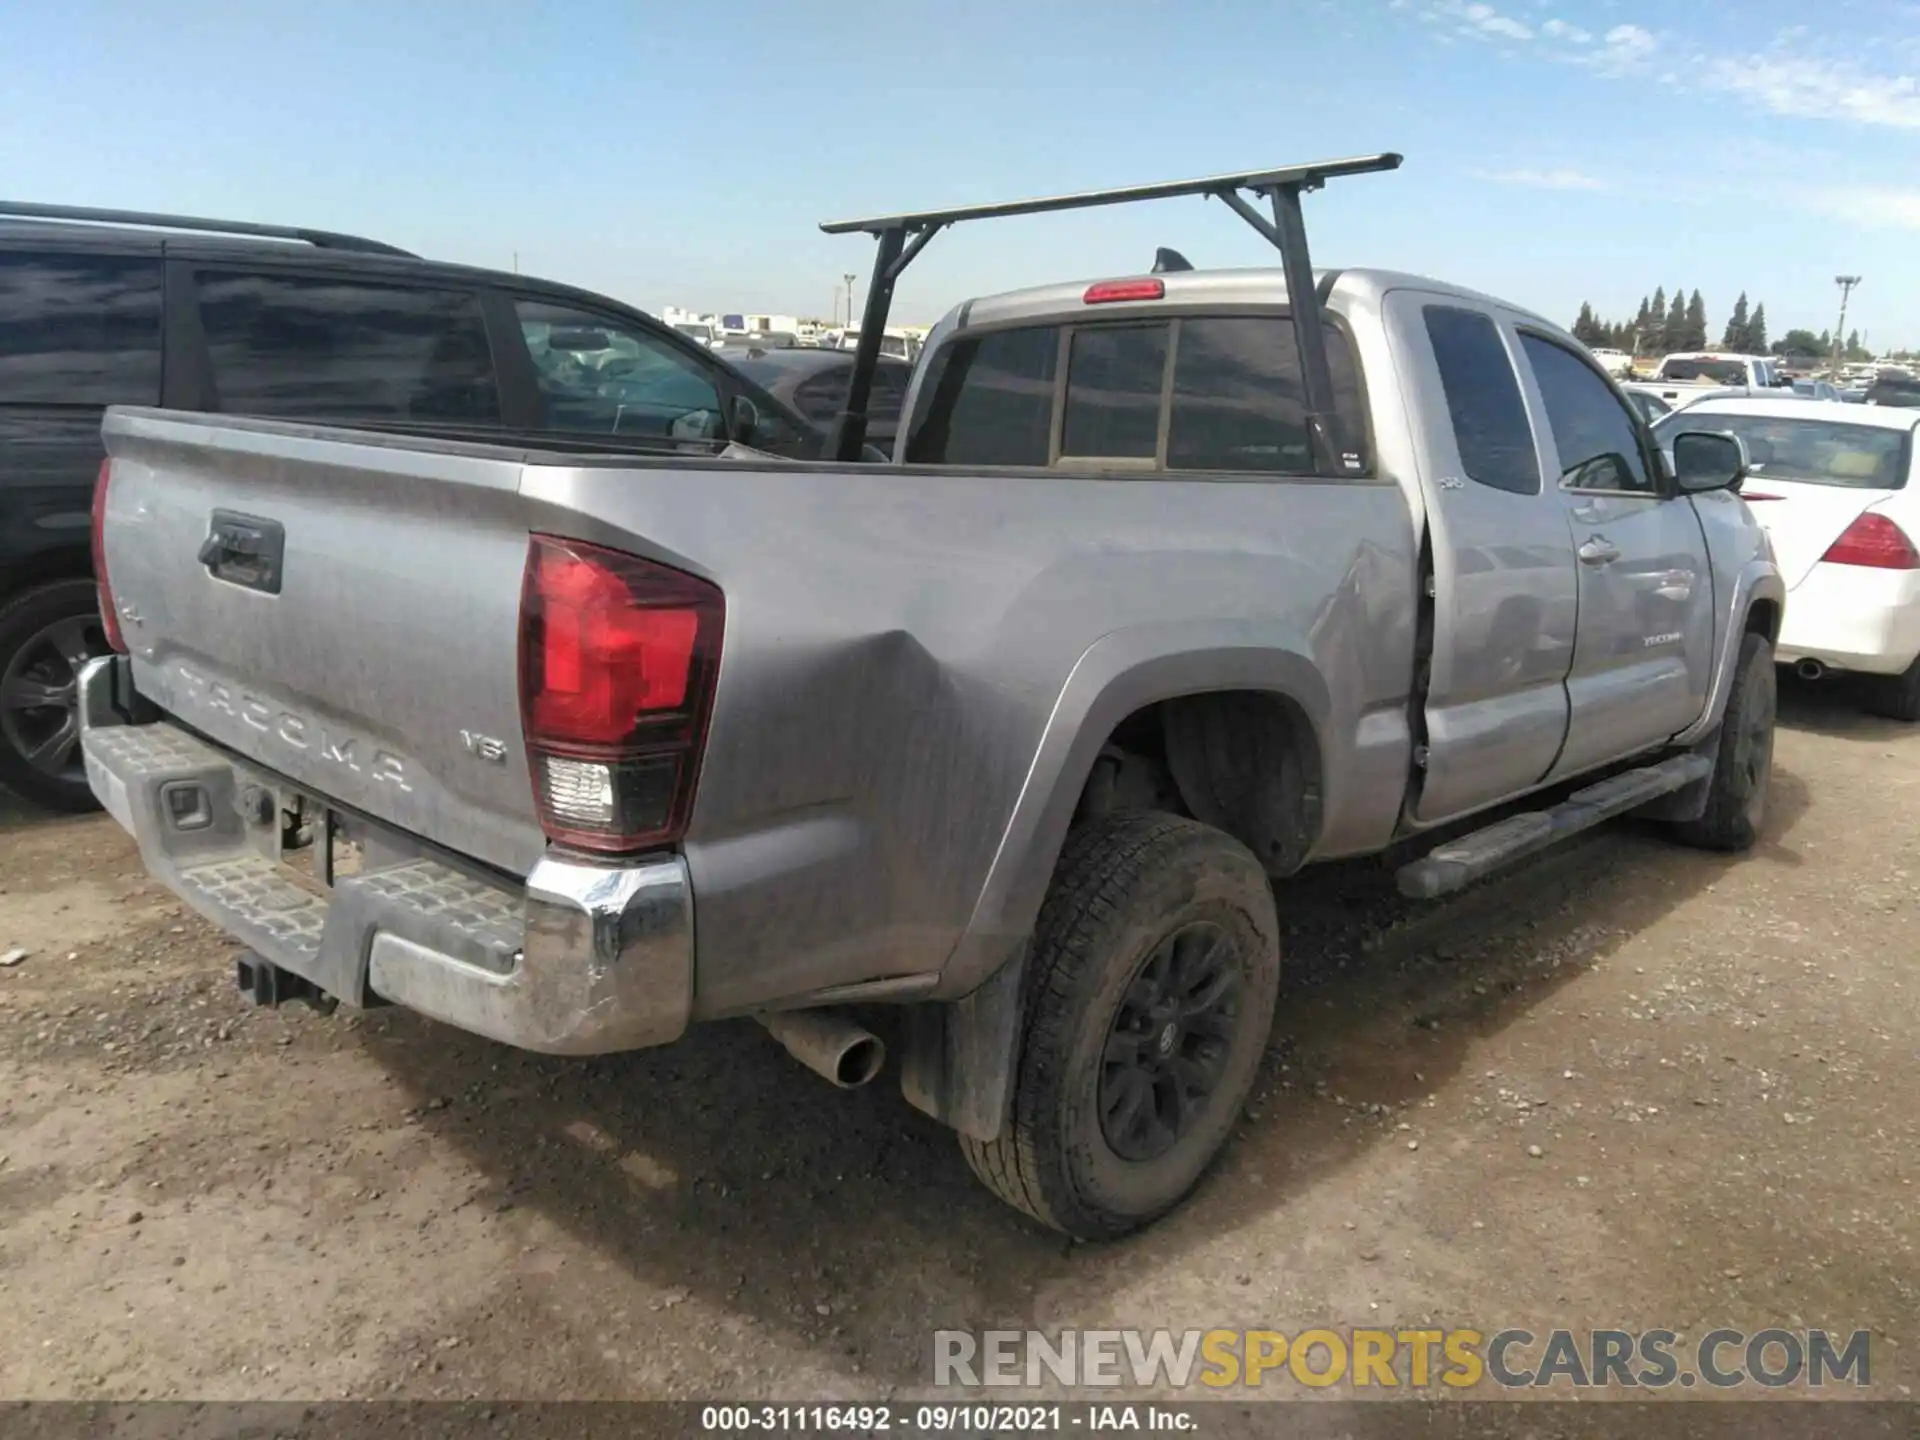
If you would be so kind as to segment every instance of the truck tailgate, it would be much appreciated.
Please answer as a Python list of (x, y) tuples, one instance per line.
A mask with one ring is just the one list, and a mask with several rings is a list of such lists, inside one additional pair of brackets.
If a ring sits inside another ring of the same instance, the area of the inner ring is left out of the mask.
[(519, 740), (516, 626), (528, 531), (518, 487), (521, 465), (496, 449), (383, 437), (362, 443), (343, 437), (115, 410), (103, 427), (112, 465), (104, 528), (105, 562), (139, 691), (207, 737), (325, 797), (492, 864), (524, 875), (545, 849)]

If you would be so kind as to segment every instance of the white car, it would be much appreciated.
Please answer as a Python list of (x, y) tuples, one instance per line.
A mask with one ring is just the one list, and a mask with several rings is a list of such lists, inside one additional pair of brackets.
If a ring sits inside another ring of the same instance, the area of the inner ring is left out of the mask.
[(1842, 407), (1785, 399), (1704, 399), (1661, 419), (1654, 428), (1665, 449), (1680, 428), (1734, 433), (1747, 447), (1750, 464), (1741, 493), (1768, 534), (1789, 593), (1782, 628), (1775, 657), (1809, 679), (1844, 670), (1870, 677), (1870, 707), (1877, 713), (1905, 721), (1920, 720), (1920, 418), (1920, 412), (1892, 408)]

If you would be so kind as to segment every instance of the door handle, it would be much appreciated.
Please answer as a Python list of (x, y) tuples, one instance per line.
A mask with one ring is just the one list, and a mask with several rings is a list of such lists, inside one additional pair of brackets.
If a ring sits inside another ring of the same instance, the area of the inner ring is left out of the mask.
[(1620, 558), (1621, 551), (1603, 536), (1596, 535), (1578, 547), (1577, 553), (1579, 560), (1584, 564), (1595, 566), (1605, 565)]

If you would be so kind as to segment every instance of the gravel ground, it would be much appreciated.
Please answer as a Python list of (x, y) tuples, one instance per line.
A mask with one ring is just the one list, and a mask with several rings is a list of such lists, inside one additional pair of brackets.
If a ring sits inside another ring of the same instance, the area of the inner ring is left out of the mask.
[(583, 1063), (520, 1055), (404, 1014), (250, 1010), (232, 988), (229, 944), (149, 882), (111, 820), (33, 817), (0, 798), (0, 952), (30, 952), (0, 974), (0, 1396), (48, 1398), (603, 1397), (854, 1398), (925, 1393), (934, 1327), (1448, 1325), (1759, 1330), (1770, 1324), (1874, 1330), (1874, 1393), (1907, 1395), (1920, 1331), (1913, 1178), (1920, 1114), (1920, 983), (1915, 982), (1920, 732), (1857, 716), (1841, 691), (1787, 689), (1767, 839), (1739, 862), (1674, 848), (1651, 827), (1615, 826), (1458, 899), (1423, 908), (1398, 901), (1379, 865), (1331, 866), (1284, 891), (1289, 967), (1270, 1055), (1238, 1139), (1190, 1205), (1149, 1233), (1113, 1247), (1072, 1247), (1005, 1210), (974, 1185), (950, 1136), (908, 1108), (890, 1083), (843, 1095), (804, 1074), (750, 1023), (712, 1026), (665, 1050)]

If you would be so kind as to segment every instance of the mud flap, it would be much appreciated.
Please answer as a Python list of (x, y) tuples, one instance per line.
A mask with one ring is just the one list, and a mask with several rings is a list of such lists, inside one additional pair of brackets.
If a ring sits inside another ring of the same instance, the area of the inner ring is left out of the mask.
[(981, 1143), (995, 1139), (1007, 1123), (1015, 1068), (1018, 1064), (1026, 954), (1025, 947), (974, 991), (954, 1001), (921, 1003), (906, 1008), (907, 1033), (900, 1080), (904, 1097), (919, 1110)]
[[(1714, 772), (1710, 769), (1704, 777), (1656, 799), (1630, 812), (1635, 818), (1661, 822), (1683, 822), (1700, 819), (1707, 807)], [(1711, 763), (1717, 759), (1721, 728), (1717, 725), (1684, 753), (1702, 757)]]

